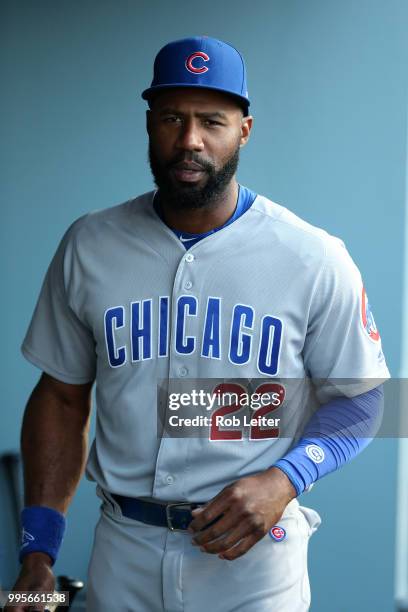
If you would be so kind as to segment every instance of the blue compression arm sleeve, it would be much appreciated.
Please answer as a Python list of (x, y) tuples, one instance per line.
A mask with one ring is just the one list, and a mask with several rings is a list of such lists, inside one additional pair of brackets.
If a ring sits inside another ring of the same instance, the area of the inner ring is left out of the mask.
[(371, 390), (354, 398), (337, 397), (319, 408), (308, 423), (303, 434), (297, 445), (278, 461), (274, 465), (282, 470), (288, 477), (299, 495), (313, 483), (327, 474), (334, 471), (352, 459), (368, 445), (375, 435), (381, 423), (383, 412), (383, 384)]

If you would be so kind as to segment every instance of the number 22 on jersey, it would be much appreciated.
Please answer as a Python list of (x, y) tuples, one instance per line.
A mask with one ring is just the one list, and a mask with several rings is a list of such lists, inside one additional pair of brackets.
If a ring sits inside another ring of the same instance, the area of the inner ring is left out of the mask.
[(236, 383), (220, 383), (214, 390), (214, 394), (220, 397), (235, 397), (236, 401), (218, 408), (212, 413), (209, 438), (212, 441), (241, 441), (244, 437), (243, 430), (249, 428), (249, 440), (258, 440), (274, 439), (279, 437), (279, 426), (268, 424), (275, 419), (267, 418), (271, 413), (282, 405), (285, 397), (285, 389), (282, 384), (266, 382), (259, 385), (251, 397), (263, 398), (270, 397), (271, 401), (265, 405), (263, 404), (255, 410), (249, 419), (241, 414), (239, 419), (236, 414), (248, 406), (244, 399), (249, 397), (248, 391), (243, 385)]

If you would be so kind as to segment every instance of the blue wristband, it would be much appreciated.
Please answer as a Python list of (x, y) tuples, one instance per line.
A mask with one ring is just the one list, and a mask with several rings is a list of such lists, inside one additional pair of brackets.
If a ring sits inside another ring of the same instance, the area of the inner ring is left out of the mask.
[(53, 566), (57, 557), (64, 536), (66, 524), (66, 520), (63, 514), (51, 508), (43, 506), (29, 506), (24, 508), (21, 514), (22, 534), (22, 540), (19, 557), (21, 562), (26, 555), (35, 552), (41, 552), (46, 554), (51, 558)]

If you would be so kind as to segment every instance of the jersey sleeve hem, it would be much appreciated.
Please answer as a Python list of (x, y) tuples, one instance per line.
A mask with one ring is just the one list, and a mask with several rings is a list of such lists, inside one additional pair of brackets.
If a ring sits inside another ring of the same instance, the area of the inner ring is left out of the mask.
[(21, 351), (24, 357), (33, 365), (54, 378), (64, 383), (71, 384), (86, 384), (94, 381), (94, 376), (79, 376), (64, 372), (59, 371), (53, 367), (46, 363), (33, 352), (29, 348), (26, 344), (22, 344)]
[(375, 375), (372, 374), (368, 377), (362, 377), (350, 379), (342, 378), (330, 378), (321, 385), (316, 391), (319, 401), (323, 403), (337, 396), (344, 396), (350, 398), (352, 398), (367, 392), (379, 386), (391, 378), (388, 368), (385, 366), (378, 371)]

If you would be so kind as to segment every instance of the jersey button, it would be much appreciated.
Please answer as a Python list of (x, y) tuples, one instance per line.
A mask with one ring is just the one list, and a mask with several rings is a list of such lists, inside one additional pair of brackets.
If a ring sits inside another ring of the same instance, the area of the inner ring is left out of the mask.
[(174, 477), (170, 474), (166, 476), (166, 483), (170, 485), (174, 483)]
[(190, 281), (186, 281), (184, 285), (184, 287), (186, 290), (190, 290), (192, 287), (193, 283)]
[(193, 262), (195, 258), (193, 254), (192, 253), (188, 253), (185, 257), (185, 261), (189, 263)]
[(179, 376), (181, 377), (185, 377), (188, 373), (188, 372), (187, 368), (183, 366), (179, 368)]

